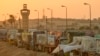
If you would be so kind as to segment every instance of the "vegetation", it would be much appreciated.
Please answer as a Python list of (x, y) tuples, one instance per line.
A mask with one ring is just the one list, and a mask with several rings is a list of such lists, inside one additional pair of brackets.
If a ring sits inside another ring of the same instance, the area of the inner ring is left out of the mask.
[(95, 30), (99, 30), (99, 27), (98, 26), (94, 26), (93, 29)]
[(9, 15), (9, 17), (8, 21), (11, 25), (12, 28), (14, 28), (16, 19), (15, 18), (13, 15)]

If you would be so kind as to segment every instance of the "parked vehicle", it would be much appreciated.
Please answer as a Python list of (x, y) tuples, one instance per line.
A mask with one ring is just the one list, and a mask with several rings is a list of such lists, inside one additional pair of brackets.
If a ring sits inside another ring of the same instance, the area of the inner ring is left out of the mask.
[(44, 45), (47, 44), (47, 32), (45, 31), (40, 30), (38, 31), (33, 32), (33, 44), (34, 42), (33, 47), (34, 45), (33, 49), (39, 51), (44, 51)]
[(0, 29), (0, 40), (7, 41), (7, 29)]
[(16, 37), (16, 46), (19, 47), (23, 47), (22, 44), (22, 37), (20, 32), (16, 33), (17, 36)]
[(30, 49), (30, 45), (31, 37), (29, 32), (22, 32), (22, 36), (21, 34), (22, 38), (22, 46), (26, 48), (28, 51)]
[(19, 31), (16, 29), (9, 29), (7, 33), (7, 39), (9, 43), (9, 44), (16, 45), (16, 35), (17, 37), (16, 33)]
[(29, 50), (29, 49), (33, 49), (34, 45), (33, 47), (33, 32), (37, 31), (34, 29), (29, 29), (28, 32), (23, 32), (23, 30), (19, 30), (16, 34), (16, 38), (14, 39), (16, 39), (17, 47), (23, 47)]
[(83, 31), (84, 32), (80, 31), (69, 31), (65, 32), (62, 32), (62, 35), (60, 39), (60, 43), (63, 43), (67, 44), (72, 42), (73, 41), (73, 37), (76, 36), (85, 36), (87, 34)]

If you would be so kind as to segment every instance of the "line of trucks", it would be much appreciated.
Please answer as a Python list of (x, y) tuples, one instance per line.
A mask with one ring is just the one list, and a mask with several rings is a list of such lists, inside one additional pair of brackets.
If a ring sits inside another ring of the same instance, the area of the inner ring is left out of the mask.
[[(59, 32), (54, 32), (56, 33), (50, 32), (43, 30), (29, 29), (28, 32), (23, 32), (22, 30), (10, 29), (9, 30), (5, 29), (0, 29), (0, 40), (7, 41), (9, 44), (14, 45), (20, 48), (26, 48), (28, 50), (40, 51), (45, 52), (51, 53), (57, 51), (54, 49), (57, 49), (57, 47), (62, 48), (58, 46), (66, 46), (61, 49), (61, 50), (66, 51), (67, 51), (71, 48), (67, 46), (76, 47), (73, 49), (76, 50), (75, 48), (79, 48), (74, 46), (76, 45), (80, 45), (85, 48), (81, 48), (85, 50), (86, 48), (89, 49), (88, 46), (89, 48), (89, 44), (92, 45), (91, 43), (93, 42), (89, 41), (91, 39), (96, 39), (98, 40), (98, 44), (97, 44), (99, 49), (98, 50), (98, 54), (100, 51), (100, 46), (99, 48), (100, 44), (100, 35), (96, 35), (95, 37), (99, 37), (98, 38), (94, 38), (94, 34), (95, 35), (94, 33), (91, 34), (83, 32), (77, 31), (61, 32), (63, 33)], [(59, 52), (61, 51), (59, 50), (60, 51), (55, 54), (57, 54), (60, 56)], [(90, 46), (91, 48), (94, 46)], [(71, 51), (73, 50), (69, 51), (69, 52), (73, 52)], [(89, 36), (91, 37), (86, 37)], [(87, 55), (82, 55), (85, 56)], [(89, 42), (86, 42), (87, 41)]]
[(55, 45), (55, 36), (51, 34), (50, 35), (47, 31), (43, 30), (29, 29), (28, 32), (23, 32), (22, 30), (10, 29), (9, 30), (5, 29), (0, 29), (0, 39), (4, 41), (7, 41), (9, 44), (14, 45), (20, 48), (24, 48), (23, 47), (27, 49), (28, 51), (30, 49), (36, 51), (44, 51), (51, 52), (53, 47), (53, 50), (56, 46)]

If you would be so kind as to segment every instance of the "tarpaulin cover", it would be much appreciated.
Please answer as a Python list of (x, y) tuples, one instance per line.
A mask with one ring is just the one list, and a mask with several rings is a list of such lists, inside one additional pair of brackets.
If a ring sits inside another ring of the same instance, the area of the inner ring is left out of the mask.
[(64, 52), (64, 53), (67, 52), (77, 49), (83, 47), (80, 45), (76, 45), (72, 46), (68, 45), (58, 45), (54, 50), (52, 53), (56, 53), (60, 51), (61, 50), (65, 51)]

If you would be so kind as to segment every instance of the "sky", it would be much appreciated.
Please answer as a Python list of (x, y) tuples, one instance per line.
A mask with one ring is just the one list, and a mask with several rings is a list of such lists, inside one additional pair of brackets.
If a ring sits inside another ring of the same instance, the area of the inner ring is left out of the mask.
[(40, 16), (38, 17), (42, 18), (43, 14), (43, 9), (45, 10), (45, 14), (49, 19), (50, 17), (50, 10), (47, 10), (47, 8), (49, 8), (53, 10), (53, 17), (58, 18), (64, 18), (66, 17), (65, 8), (61, 7), (61, 5), (65, 5), (67, 8), (67, 12), (68, 10), (67, 15), (68, 13), (68, 18), (76, 18), (80, 19), (84, 18), (85, 19), (89, 18), (89, 6), (87, 5), (82, 4), (85, 2), (86, 2), (90, 4), (92, 9), (91, 13), (92, 11), (92, 18), (95, 18), (100, 17), (100, 0), (0, 0), (0, 21), (2, 21), (9, 18), (9, 16), (7, 15), (12, 14), (16, 17), (17, 20), (19, 16), (20, 17), (21, 17), (20, 12), (20, 11), (23, 7), (24, 2), (26, 5), (27, 3), (28, 9), (30, 9), (31, 12), (29, 18), (32, 19), (37, 18), (37, 12), (33, 11), (36, 10), (40, 11), (39, 12), (39, 14)]

